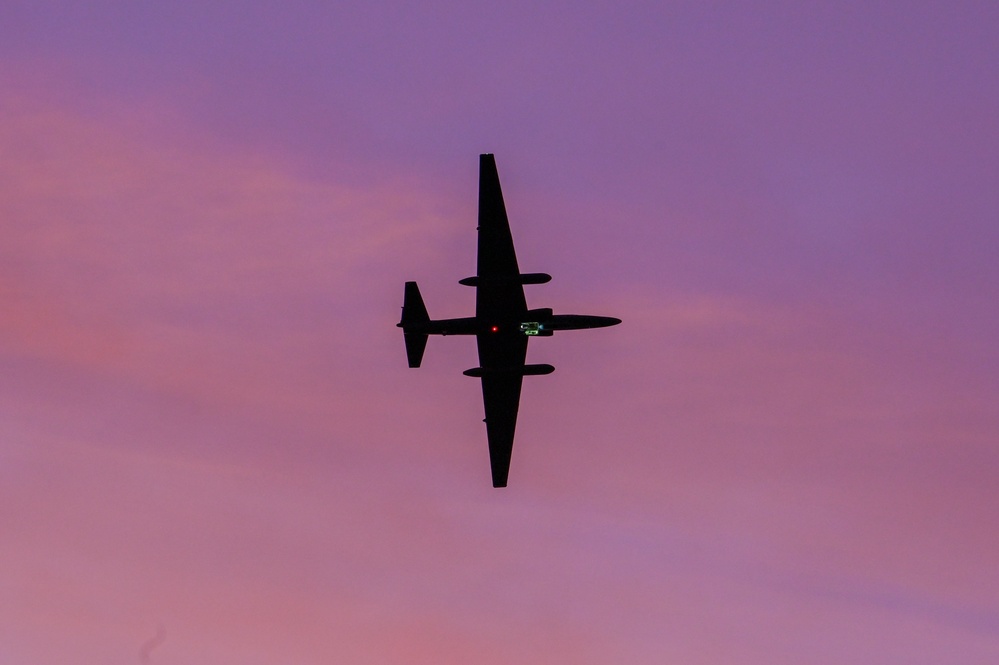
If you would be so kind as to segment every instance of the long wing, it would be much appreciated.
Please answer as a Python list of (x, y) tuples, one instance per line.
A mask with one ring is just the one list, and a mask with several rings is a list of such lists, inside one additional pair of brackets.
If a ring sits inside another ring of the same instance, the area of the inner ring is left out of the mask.
[(499, 323), (513, 321), (527, 310), (523, 287), (519, 278), (520, 274), (506, 212), (494, 157), (490, 154), (482, 154), (480, 158), (480, 175), (478, 221), (478, 238), (476, 316)]
[(480, 366), (485, 370), (481, 378), (493, 483), (494, 487), (506, 487), (523, 378), (521, 371), (525, 363), (528, 338), (517, 327), (527, 309), (525, 297), (494, 158), (491, 154), (480, 155), (480, 186), (479, 190), (476, 316), (490, 327), (477, 337)]
[[(506, 487), (518, 412), (523, 376), (517, 369), (522, 368), (525, 362), (528, 338), (521, 334), (491, 336), (481, 335), (477, 337), (480, 362), (484, 368), (494, 368), (494, 373), (484, 373), (481, 379), (493, 487)], [(514, 371), (502, 371), (508, 367)]]

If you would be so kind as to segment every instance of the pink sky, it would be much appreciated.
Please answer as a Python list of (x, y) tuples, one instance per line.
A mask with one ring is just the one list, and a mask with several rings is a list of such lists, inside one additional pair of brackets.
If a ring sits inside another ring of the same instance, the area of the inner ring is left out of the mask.
[[(13, 2), (0, 9), (0, 664), (569, 663), (982, 663), (999, 663), (999, 261), (999, 9), (991, 3), (836, 3), (814, 10), (796, 2), (709, 9), (705, 3), (420, 3), (297, 3), (214, 9), (184, 1), (156, 7)], [(418, 279), (432, 316), (470, 316), (475, 293), (455, 283), (474, 272), (477, 154), (495, 152), (522, 269), (553, 274), (548, 285), (526, 287), (530, 306), (621, 317), (622, 326), (532, 341), (529, 361), (555, 364), (554, 375), (526, 379), (508, 490), (491, 489), (479, 384), (460, 373), (477, 363), (472, 339), (431, 339), (422, 369), (408, 370), (397, 322), (404, 280)]]

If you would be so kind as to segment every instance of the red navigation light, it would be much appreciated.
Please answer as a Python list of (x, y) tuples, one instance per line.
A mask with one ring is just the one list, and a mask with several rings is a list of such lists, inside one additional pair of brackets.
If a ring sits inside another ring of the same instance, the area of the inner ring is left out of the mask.
[(498, 330), (498, 326), (495, 326), (495, 325), (491, 327), (491, 331), (493, 332), (497, 332)]

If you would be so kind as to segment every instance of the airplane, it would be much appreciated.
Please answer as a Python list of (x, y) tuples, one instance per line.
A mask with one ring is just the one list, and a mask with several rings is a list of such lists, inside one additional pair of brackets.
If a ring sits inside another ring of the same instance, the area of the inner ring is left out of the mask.
[(475, 317), (431, 320), (416, 282), (405, 282), (401, 321), (396, 326), (403, 329), (409, 368), (420, 368), (429, 335), (472, 335), (476, 337), (480, 366), (464, 371), (464, 375), (481, 379), (493, 488), (507, 487), (507, 483), (523, 377), (529, 375), (546, 375), (555, 371), (551, 364), (525, 364), (528, 341), (533, 337), (550, 337), (557, 331), (605, 327), (620, 324), (621, 320), (613, 317), (561, 314), (554, 314), (551, 308), (531, 309), (527, 307), (523, 285), (548, 283), (552, 276), (542, 273), (520, 273), (501, 189), (494, 154), (481, 154), (480, 159), (477, 275), (460, 280), (459, 284), (477, 288)]

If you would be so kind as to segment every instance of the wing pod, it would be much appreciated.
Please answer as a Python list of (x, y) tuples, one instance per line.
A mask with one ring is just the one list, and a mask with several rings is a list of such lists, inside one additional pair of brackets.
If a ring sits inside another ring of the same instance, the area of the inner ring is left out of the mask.
[(484, 376), (505, 375), (544, 375), (551, 374), (555, 368), (549, 364), (527, 364), (521, 367), (512, 367), (490, 368), (477, 367), (469, 369), (463, 372), (464, 375), (472, 377), (480, 378)]
[(551, 275), (544, 273), (523, 273), (510, 277), (485, 277), (475, 276), (469, 277), (459, 280), (459, 284), (467, 286), (478, 286), (485, 281), (496, 283), (543, 284), (551, 281)]

